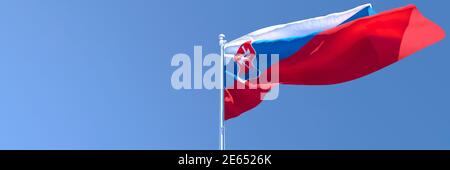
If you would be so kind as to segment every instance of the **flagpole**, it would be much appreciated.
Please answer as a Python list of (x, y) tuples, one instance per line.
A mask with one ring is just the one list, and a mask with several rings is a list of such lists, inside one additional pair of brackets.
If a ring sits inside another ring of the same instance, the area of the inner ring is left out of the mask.
[(225, 150), (225, 135), (224, 116), (224, 46), (226, 42), (224, 34), (220, 34), (219, 37), (220, 53), (221, 57), (220, 62), (221, 69), (220, 74), (220, 117), (220, 150)]

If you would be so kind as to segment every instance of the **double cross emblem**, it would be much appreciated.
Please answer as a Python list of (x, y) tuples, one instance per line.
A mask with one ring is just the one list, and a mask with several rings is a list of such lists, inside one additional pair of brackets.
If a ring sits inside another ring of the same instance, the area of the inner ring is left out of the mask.
[(238, 67), (238, 72), (237, 74), (238, 76), (247, 74), (252, 69), (256, 69), (254, 65), (253, 64), (253, 60), (255, 59), (256, 55), (256, 53), (254, 49), (251, 44), (251, 41), (248, 41), (241, 45), (237, 52), (236, 53), (233, 59), (237, 63)]

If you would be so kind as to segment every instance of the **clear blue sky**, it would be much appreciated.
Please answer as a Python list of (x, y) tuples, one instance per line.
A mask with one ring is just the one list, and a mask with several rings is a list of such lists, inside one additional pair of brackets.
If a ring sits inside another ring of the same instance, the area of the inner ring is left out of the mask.
[[(445, 1), (387, 1), (383, 0), (371, 1), (356, 0), (336, 1), (321, 0), (301, 1), (197, 1), (95, 0), (8, 0), (0, 3), (0, 149), (218, 149), (218, 116), (219, 104), (218, 91), (199, 90), (181, 91), (172, 90), (170, 77), (175, 68), (170, 66), (172, 55), (182, 52), (192, 55), (194, 45), (203, 45), (204, 53), (218, 52), (217, 34), (224, 32), (229, 40), (263, 27), (322, 15), (349, 9), (368, 2), (372, 3), (376, 12), (415, 3), (424, 14), (448, 31), (450, 24), (447, 16), (449, 3)], [(437, 44), (425, 49), (402, 61), (374, 74), (348, 83), (331, 86), (282, 86), (278, 100), (265, 102), (241, 117), (227, 122), (227, 149), (450, 149), (450, 75), (449, 40), (447, 38)]]

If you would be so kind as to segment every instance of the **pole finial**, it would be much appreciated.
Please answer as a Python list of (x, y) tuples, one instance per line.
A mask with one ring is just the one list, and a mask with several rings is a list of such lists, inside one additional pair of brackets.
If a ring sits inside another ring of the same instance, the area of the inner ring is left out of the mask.
[(221, 46), (225, 44), (226, 42), (226, 40), (224, 40), (225, 36), (224, 34), (219, 34), (219, 43)]

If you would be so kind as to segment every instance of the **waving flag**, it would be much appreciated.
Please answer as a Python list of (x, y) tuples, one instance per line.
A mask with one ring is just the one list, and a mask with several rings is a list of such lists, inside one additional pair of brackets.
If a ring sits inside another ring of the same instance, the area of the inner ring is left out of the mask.
[[(251, 88), (240, 89), (227, 85), (224, 98), (225, 119), (234, 118), (255, 107), (261, 102), (265, 93), (278, 84), (305, 85), (328, 85), (346, 82), (359, 78), (374, 72), (394, 63), (419, 50), (439, 41), (444, 38), (445, 32), (437, 25), (423, 16), (414, 5), (407, 6), (376, 14), (369, 3), (344, 12), (332, 14), (325, 16), (264, 28), (227, 43), (224, 48), (226, 64), (234, 64), (238, 66), (235, 72), (229, 73), (233, 75), (235, 84)], [(260, 70), (256, 67), (259, 54), (279, 54), (279, 62), (265, 70)], [(261, 83), (250, 81), (255, 78), (269, 76), (272, 70), (277, 70), (279, 77), (278, 82)], [(257, 68), (257, 77), (248, 76), (247, 70)]]

